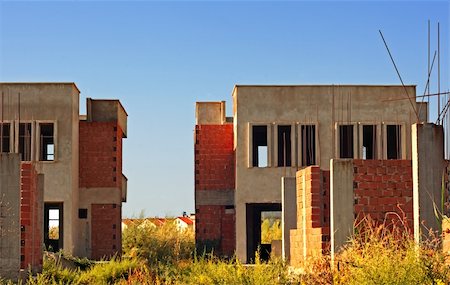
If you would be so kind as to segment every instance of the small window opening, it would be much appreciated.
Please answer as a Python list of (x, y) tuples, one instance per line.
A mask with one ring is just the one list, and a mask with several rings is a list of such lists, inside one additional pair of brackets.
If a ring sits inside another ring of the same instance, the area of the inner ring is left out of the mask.
[(401, 159), (401, 125), (387, 125), (386, 133), (387, 137), (387, 159)]
[(0, 143), (0, 152), (6, 153), (10, 152), (10, 124), (8, 123), (0, 123), (0, 132), (1, 136)]
[(353, 141), (354, 134), (353, 129), (353, 125), (340, 125), (339, 128), (339, 150), (340, 158), (353, 158), (354, 156), (354, 139)]
[(302, 166), (305, 166), (316, 165), (316, 149), (315, 134), (316, 130), (315, 129), (315, 125), (302, 125), (301, 128), (301, 136), (302, 162)]
[(362, 158), (365, 159), (377, 159), (376, 154), (376, 126), (374, 125), (363, 125), (363, 139), (362, 154)]
[(79, 219), (87, 219), (88, 210), (85, 208), (80, 208), (78, 212)]
[(281, 126), (282, 125), (278, 126), (278, 165), (279, 167), (286, 166), (291, 166), (291, 126), (289, 125), (285, 125)]
[(22, 161), (31, 161), (31, 132), (32, 128), (31, 123), (20, 123), (19, 126), (19, 151), (21, 158)]
[(267, 126), (253, 126), (252, 128), (253, 146), (252, 144), (253, 155), (252, 160), (253, 158), (253, 164), (251, 164), (255, 167), (267, 167), (268, 163), (267, 164), (268, 159), (267, 136)]
[(46, 123), (44, 124), (40, 124), (40, 160), (43, 161), (53, 161), (55, 157), (54, 133), (54, 124), (52, 123)]

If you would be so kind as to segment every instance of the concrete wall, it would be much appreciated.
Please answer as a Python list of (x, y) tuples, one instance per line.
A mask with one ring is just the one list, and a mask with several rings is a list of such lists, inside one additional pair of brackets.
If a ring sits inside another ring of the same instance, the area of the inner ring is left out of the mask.
[(444, 135), (442, 125), (427, 124), (414, 124), (412, 127), (412, 146), (413, 186), (414, 214), (414, 236), (417, 243), (423, 238), (427, 238), (429, 229), (441, 233), (440, 215), (445, 212), (441, 201), (442, 195), (443, 175), (446, 167), (446, 163), (444, 159)]
[(225, 104), (225, 100), (220, 102), (196, 102), (196, 125), (206, 125), (211, 124), (220, 125), (226, 122)]
[(0, 223), (0, 276), (4, 278), (17, 278), (18, 276), (20, 265), (20, 211), (20, 160), (18, 154), (6, 154), (0, 153), (0, 212), (1, 216)]
[[(355, 146), (357, 157), (361, 153), (358, 133), (360, 128), (358, 124), (377, 124), (378, 147), (377, 152), (381, 158), (386, 156), (385, 144), (385, 124), (402, 124), (402, 142), (403, 158), (410, 159), (411, 155), (411, 132), (408, 126), (417, 120), (413, 110), (408, 100), (388, 100), (404, 98), (404, 90), (402, 86), (343, 86), (326, 85), (322, 86), (236, 86), (233, 91), (234, 137), (234, 146), (236, 150), (236, 217), (237, 255), (241, 261), (247, 260), (246, 251), (246, 203), (282, 203), (279, 188), (280, 177), (293, 177), (299, 165), (300, 157), (299, 152), (293, 154), (293, 167), (276, 167), (276, 124), (291, 125), (295, 126), (292, 137), (293, 149), (300, 149), (300, 143), (298, 137), (300, 124), (316, 124), (317, 132), (317, 160), (320, 167), (325, 170), (329, 169), (329, 160), (336, 157), (337, 149), (335, 128), (339, 124), (355, 124)], [(269, 166), (264, 168), (251, 167), (249, 161), (251, 145), (251, 134), (250, 127), (254, 124), (263, 124), (268, 126)], [(415, 95), (415, 86), (406, 86), (411, 97)]]
[(353, 172), (353, 161), (349, 159), (332, 159), (330, 162), (330, 228), (331, 240), (331, 254), (332, 258), (339, 248), (347, 242), (353, 233), (354, 217), (354, 207)]
[[(77, 217), (78, 205), (78, 129), (79, 107), (79, 91), (74, 83), (0, 83), (0, 90), (4, 95), (4, 121), (19, 121), (19, 92), (20, 94), (20, 122), (33, 122), (32, 138), (32, 156), (36, 163), (37, 172), (44, 174), (45, 185), (44, 202), (64, 202), (64, 250), (69, 253), (76, 254), (79, 244), (77, 237), (78, 221)], [(48, 161), (42, 162), (38, 161), (38, 145), (37, 126), (39, 122), (53, 122), (55, 126), (55, 161)], [(18, 138), (16, 134), (16, 142)]]
[(290, 233), (291, 229), (295, 229), (297, 224), (297, 202), (296, 183), (295, 178), (291, 177), (282, 177), (281, 183), (282, 209), (282, 218), (281, 222), (282, 238), (282, 242), (281, 255), (286, 261), (290, 261)]

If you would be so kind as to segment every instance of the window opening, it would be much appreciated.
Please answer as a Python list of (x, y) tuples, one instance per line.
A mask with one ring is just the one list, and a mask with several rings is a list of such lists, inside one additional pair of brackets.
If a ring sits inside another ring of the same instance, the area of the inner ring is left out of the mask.
[(387, 159), (401, 159), (401, 125), (387, 125), (386, 133), (387, 137)]
[(21, 158), (22, 161), (31, 161), (31, 132), (32, 128), (31, 123), (20, 123), (19, 126), (19, 151)]
[(315, 131), (316, 133), (315, 125), (302, 125), (301, 128), (301, 138), (302, 146), (301, 144), (302, 154), (302, 166), (305, 166), (316, 165), (316, 144)]
[(40, 124), (40, 160), (43, 161), (53, 161), (55, 157), (54, 138), (54, 124), (52, 123), (46, 123), (44, 124)]
[(252, 132), (253, 142), (252, 149), (253, 155), (252, 160), (252, 165), (255, 167), (267, 167), (268, 163), (267, 164), (268, 159), (267, 136), (267, 126), (253, 126), (252, 128)]
[(0, 132), (1, 136), (0, 145), (0, 152), (6, 153), (10, 152), (10, 124), (8, 123), (0, 123)]
[(278, 165), (279, 167), (286, 166), (291, 166), (291, 126), (289, 125), (285, 125), (281, 126), (278, 126)]
[(354, 156), (354, 139), (353, 141), (354, 134), (353, 129), (353, 125), (340, 125), (339, 128), (339, 146), (340, 158), (353, 158)]
[(362, 158), (365, 159), (375, 159), (377, 158), (376, 151), (376, 126), (374, 125), (363, 125), (363, 139), (362, 154)]

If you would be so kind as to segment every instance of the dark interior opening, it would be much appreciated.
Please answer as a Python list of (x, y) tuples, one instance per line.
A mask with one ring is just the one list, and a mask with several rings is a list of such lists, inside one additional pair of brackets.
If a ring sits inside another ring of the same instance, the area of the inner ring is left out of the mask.
[(399, 125), (387, 125), (387, 133), (386, 131), (387, 139), (387, 159), (401, 159), (401, 126)]
[(40, 160), (43, 161), (53, 161), (55, 152), (54, 145), (54, 125), (51, 123), (40, 124)]
[(302, 125), (301, 128), (301, 139), (302, 145), (301, 143), (302, 151), (302, 166), (305, 166), (316, 165), (316, 134), (315, 125)]
[(282, 126), (278, 126), (278, 165), (279, 167), (284, 166), (291, 166), (291, 126), (289, 125), (286, 125)]
[(258, 249), (260, 250), (260, 258), (263, 260), (268, 260), (270, 257), (270, 247), (261, 244), (261, 224), (262, 212), (276, 212), (281, 211), (281, 203), (247, 203), (246, 206), (246, 221), (247, 243), (247, 263), (255, 263), (255, 254)]
[(2, 152), (6, 153), (10, 152), (10, 124), (8, 123), (0, 123), (0, 132), (1, 136), (0, 145), (0, 152)]
[(353, 138), (354, 136), (353, 125), (340, 125), (339, 128), (339, 146), (340, 158), (354, 158), (354, 142)]
[(63, 203), (45, 203), (44, 208), (44, 242), (45, 246), (48, 251), (58, 252), (59, 250), (63, 248)]
[(253, 126), (252, 129), (252, 136), (253, 140), (252, 145), (252, 151), (253, 155), (252, 160), (253, 160), (252, 165), (255, 167), (263, 167), (267, 166), (267, 126)]
[(374, 125), (363, 125), (363, 158), (366, 159), (376, 159), (376, 126)]
[(21, 158), (22, 161), (31, 161), (31, 132), (32, 128), (31, 127), (31, 123), (20, 123), (19, 126), (19, 151)]

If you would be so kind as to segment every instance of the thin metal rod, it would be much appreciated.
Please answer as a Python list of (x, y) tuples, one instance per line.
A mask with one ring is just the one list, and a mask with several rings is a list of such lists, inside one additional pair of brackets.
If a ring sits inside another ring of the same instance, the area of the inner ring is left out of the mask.
[[(430, 68), (430, 20), (428, 20), (428, 74), (427, 78), (428, 76), (428, 80), (429, 82), (430, 75), (430, 71), (431, 73)], [(428, 86), (428, 94), (430, 93), (429, 84)]]
[(440, 24), (438, 21), (438, 95), (438, 115), (440, 111), (440, 92)]
[[(420, 95), (412, 98), (432, 97), (440, 95), (443, 95), (450, 94), (450, 91), (446, 91), (448, 92), (435, 93), (427, 95)], [(407, 98), (394, 98), (392, 99), (387, 99), (381, 100), (382, 102), (395, 101), (407, 100)]]
[(419, 121), (419, 117), (416, 109), (413, 103), (401, 76), (393, 58), (388, 46), (380, 29), (379, 32), (381, 36), (387, 50), (391, 60), (393, 64), (399, 78), (401, 82), (407, 96), (411, 105), (411, 106), (415, 113), (417, 120), (418, 121)]
[[(421, 103), (424, 101), (427, 90), (428, 87), (428, 95), (429, 95), (429, 86), (431, 73), (433, 69), (436, 56), (436, 50), (433, 57), (432, 65), (431, 63), (431, 68), (429, 68), (427, 79), (427, 81), (424, 92), (423, 91), (424, 96), (422, 96), (422, 100)], [(421, 105), (420, 103), (418, 114), (420, 115), (421, 113), (422, 103)], [(428, 97), (427, 95), (427, 99), (429, 99), (429, 96)], [(416, 98), (418, 98), (417, 95)]]
[(450, 99), (446, 104), (442, 110), (438, 115), (436, 122), (437, 125), (440, 121), (440, 118), (446, 115), (447, 112), (450, 105)]

